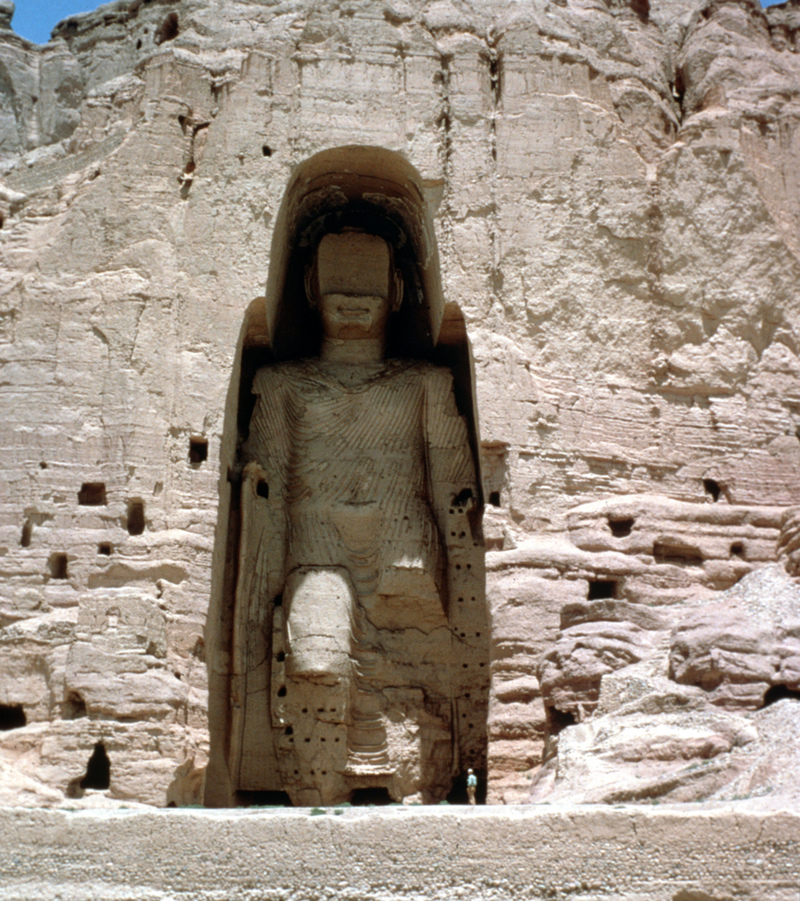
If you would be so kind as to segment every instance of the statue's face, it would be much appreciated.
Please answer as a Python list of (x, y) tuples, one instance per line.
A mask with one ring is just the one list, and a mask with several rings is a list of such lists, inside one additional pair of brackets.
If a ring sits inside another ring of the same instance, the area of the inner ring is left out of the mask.
[(390, 310), (391, 269), (392, 265), (390, 250), (385, 241), (377, 236), (354, 232), (326, 235), (320, 243), (317, 253), (318, 305), (326, 337), (345, 339), (381, 338), (384, 334)]

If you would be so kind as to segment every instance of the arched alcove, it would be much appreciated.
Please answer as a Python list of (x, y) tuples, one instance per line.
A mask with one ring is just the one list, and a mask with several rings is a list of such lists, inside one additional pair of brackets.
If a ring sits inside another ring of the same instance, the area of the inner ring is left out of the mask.
[[(269, 569), (250, 539), (253, 504), (280, 505), (282, 494), (264, 480), (252, 482), (248, 466), (247, 438), (256, 400), (252, 389), (257, 373), (290, 373), (286, 361), (314, 360), (319, 354), (321, 332), (317, 315), (307, 300), (306, 275), (322, 235), (353, 230), (379, 236), (389, 245), (403, 284), (403, 303), (389, 321), (386, 334), (386, 360), (405, 359), (404, 370), (428, 373), (449, 370), (453, 377), (452, 398), (465, 426), (465, 454), (472, 460), (472, 487), (453, 491), (437, 525), (448, 561), (445, 608), (448, 654), (442, 669), (439, 707), (449, 707), (438, 734), (429, 723), (409, 727), (421, 731), (418, 754), (423, 761), (436, 758), (453, 779), (468, 766), (485, 772), (489, 634), (483, 574), (482, 499), (471, 355), (463, 316), (456, 305), (444, 303), (434, 231), (419, 173), (402, 156), (382, 148), (353, 146), (321, 152), (301, 164), (290, 179), (278, 214), (271, 247), (266, 297), (251, 301), (242, 323), (223, 437), (223, 477), (211, 604), (206, 632), (209, 670), (211, 749), (205, 796), (208, 806), (229, 806), (259, 793), (288, 791), (294, 800), (316, 796), (299, 788), (306, 745), (317, 743), (337, 771), (309, 770), (312, 785), (338, 784), (331, 797), (371, 791), (400, 793), (397, 761), (370, 769), (342, 761), (341, 748), (353, 741), (336, 721), (335, 705), (291, 704), (293, 683), (284, 676), (287, 649), (281, 645), (283, 592), (263, 589), (261, 570)], [(395, 719), (423, 715), (425, 689), (410, 687), (405, 700), (387, 702)], [(446, 796), (452, 784), (440, 774), (423, 793), (428, 800)], [(251, 600), (262, 589), (263, 599)]]

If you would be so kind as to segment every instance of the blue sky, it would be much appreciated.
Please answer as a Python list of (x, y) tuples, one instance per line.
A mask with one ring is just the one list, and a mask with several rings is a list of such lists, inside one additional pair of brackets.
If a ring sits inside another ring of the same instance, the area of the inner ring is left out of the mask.
[[(73, 14), (92, 10), (101, 4), (101, 0), (16, 0), (16, 10), (13, 21), (13, 28), (20, 35), (37, 43), (45, 43), (49, 38), (50, 33), (57, 22)], [(762, 0), (762, 6), (770, 6), (783, 0)]]

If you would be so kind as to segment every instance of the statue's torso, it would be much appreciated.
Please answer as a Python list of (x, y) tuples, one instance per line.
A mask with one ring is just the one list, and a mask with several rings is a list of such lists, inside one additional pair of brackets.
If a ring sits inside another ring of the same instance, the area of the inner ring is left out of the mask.
[(266, 406), (279, 405), (271, 417), (286, 429), (281, 441), (285, 479), (283, 491), (288, 529), (286, 572), (300, 566), (345, 566), (367, 594), (380, 589), (381, 579), (391, 581), (393, 570), (426, 573), (427, 591), (434, 591), (430, 575), (440, 573), (441, 544), (432, 514), (427, 480), (425, 420), (426, 380), (436, 369), (426, 364), (389, 361), (379, 366), (361, 368), (355, 380), (349, 367), (338, 367), (311, 360), (280, 364), (268, 369), (272, 392), (266, 399)]

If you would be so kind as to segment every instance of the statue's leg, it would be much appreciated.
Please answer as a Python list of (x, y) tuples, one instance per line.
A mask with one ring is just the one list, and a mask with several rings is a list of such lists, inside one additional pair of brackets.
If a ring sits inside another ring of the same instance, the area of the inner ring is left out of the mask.
[(303, 567), (292, 572), (287, 581), (283, 600), (287, 607), (286, 630), (287, 647), (286, 672), (288, 677), (296, 681), (308, 681), (326, 685), (333, 685), (349, 679), (351, 668), (352, 622), (355, 594), (350, 577), (344, 569)]
[(284, 592), (285, 626), (285, 722), (291, 727), (283, 732), (282, 741), (289, 752), (286, 763), (286, 789), (295, 805), (335, 804), (348, 800), (349, 792), (343, 772), (347, 761), (347, 727), (354, 670), (352, 659), (352, 622), (355, 594), (349, 575), (344, 569), (303, 567), (294, 571), (287, 580)]

